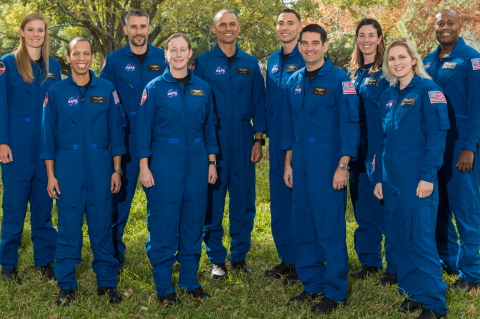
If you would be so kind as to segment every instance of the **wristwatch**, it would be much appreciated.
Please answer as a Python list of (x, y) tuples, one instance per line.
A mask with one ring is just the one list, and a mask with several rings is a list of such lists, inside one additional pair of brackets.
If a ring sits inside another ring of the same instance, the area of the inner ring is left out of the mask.
[(217, 166), (217, 162), (215, 161), (209, 161), (208, 164), (210, 165), (214, 165), (216, 167)]
[(116, 173), (119, 174), (122, 178), (123, 174), (123, 170), (114, 170), (113, 173)]
[(347, 164), (345, 163), (339, 163), (338, 166), (341, 170), (347, 170), (348, 168)]
[(259, 142), (263, 147), (265, 144), (265, 139), (261, 138), (262, 139), (254, 139), (255, 144), (257, 142)]

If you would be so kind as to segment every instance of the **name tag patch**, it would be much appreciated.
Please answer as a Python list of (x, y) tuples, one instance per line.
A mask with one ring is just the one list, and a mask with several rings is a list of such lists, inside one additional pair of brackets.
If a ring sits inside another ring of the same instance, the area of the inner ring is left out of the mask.
[(236, 73), (239, 74), (246, 75), (250, 75), (250, 68), (245, 68), (237, 67), (236, 69)]
[(102, 96), (90, 96), (90, 103), (95, 104), (106, 104), (106, 97)]
[(190, 89), (190, 92), (191, 96), (205, 96), (204, 90), (196, 89)]
[(413, 106), (415, 104), (416, 98), (404, 98), (401, 103), (401, 106)]
[(317, 87), (313, 87), (311, 94), (312, 92), (312, 94), (326, 96), (328, 91), (328, 88)]
[(298, 66), (300, 65), (288, 64), (286, 66), (286, 72), (289, 73), (296, 72), (298, 70)]
[(445, 62), (442, 67), (442, 69), (455, 69), (455, 68), (457, 64), (456, 62)]
[(48, 72), (48, 76), (46, 72), (44, 72), (44, 77), (48, 79), (52, 79), (56, 80), (56, 74), (52, 72)]
[(366, 78), (365, 81), (365, 85), (372, 86), (378, 86), (378, 85), (380, 81), (379, 79), (371, 78)]
[(158, 72), (161, 72), (162, 70), (162, 66), (159, 64), (149, 64), (147, 65), (148, 71)]

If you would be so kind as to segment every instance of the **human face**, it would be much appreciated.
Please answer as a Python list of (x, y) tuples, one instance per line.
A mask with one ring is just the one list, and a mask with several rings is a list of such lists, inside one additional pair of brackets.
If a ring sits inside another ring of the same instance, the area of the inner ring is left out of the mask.
[(359, 30), (358, 35), (356, 38), (358, 46), (364, 57), (369, 56), (374, 58), (377, 52), (377, 48), (378, 44), (382, 41), (382, 35), (379, 36), (376, 28), (372, 25), (363, 25)]
[(301, 22), (299, 21), (294, 13), (286, 13), (279, 14), (277, 21), (276, 28), (277, 35), (280, 40), (284, 43), (289, 43), (297, 40), (300, 32), (302, 28)]
[(213, 34), (216, 34), (218, 43), (219, 41), (225, 44), (229, 44), (234, 43), (238, 37), (240, 30), (240, 26), (234, 14), (228, 13), (224, 13), (215, 23), (211, 28)]
[(453, 45), (458, 42), (459, 39), (460, 25), (458, 17), (454, 12), (448, 11), (441, 11), (436, 15), (435, 32), (436, 38), (438, 42), (442, 45), (447, 45), (445, 46)]
[(186, 69), (188, 62), (192, 55), (192, 50), (188, 48), (188, 43), (183, 38), (179, 37), (180, 38), (175, 38), (170, 41), (168, 45), (168, 49), (165, 52), (165, 56), (169, 64), (171, 69), (180, 70)]
[(324, 55), (328, 49), (328, 42), (322, 43), (320, 34), (316, 32), (304, 32), (300, 41), (299, 49), (306, 64), (310, 69), (316, 69), (317, 66), (320, 67), (324, 60)]
[(39, 48), (43, 45), (45, 37), (46, 28), (45, 27), (45, 23), (41, 20), (34, 20), (29, 22), (25, 25), (24, 30), (20, 29), (21, 36), (25, 38), (26, 45), (32, 48)]
[(71, 48), (69, 56), (67, 53), (66, 58), (67, 62), (70, 63), (72, 72), (78, 75), (84, 75), (88, 73), (91, 64), (94, 58), (94, 54), (92, 54), (90, 44), (85, 41), (77, 41)]
[(416, 59), (412, 59), (407, 50), (404, 46), (395, 46), (390, 49), (388, 53), (388, 66), (393, 75), (399, 79), (406, 78), (413, 75), (414, 71), (413, 66), (417, 63)]
[(128, 25), (124, 27), (124, 31), (127, 36), (130, 43), (134, 46), (140, 47), (144, 46), (147, 42), (148, 38), (151, 28), (146, 17), (142, 16), (138, 17), (139, 16), (131, 16), (128, 20)]

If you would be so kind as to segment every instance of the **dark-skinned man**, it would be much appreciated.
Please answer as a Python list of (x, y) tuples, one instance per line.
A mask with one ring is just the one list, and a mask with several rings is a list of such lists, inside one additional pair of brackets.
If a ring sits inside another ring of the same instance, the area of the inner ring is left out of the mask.
[[(449, 10), (442, 10), (435, 15), (435, 35), (439, 44), (437, 50), (425, 57), (424, 62), (425, 69), (436, 83), (442, 88), (447, 101), (450, 124), (450, 129), (447, 134), (444, 163), (438, 174), (438, 184), (440, 195), (438, 211), (436, 234), (436, 242), (443, 269), (449, 274), (460, 273), (459, 279), (450, 287), (468, 292), (480, 283), (480, 215), (479, 182), (480, 163), (478, 155), (480, 134), (480, 53), (466, 44), (463, 38), (459, 36), (461, 25), (459, 16), (456, 12)], [(458, 237), (451, 215), (455, 215), (456, 224), (460, 238), (460, 245), (457, 243)]]
[(223, 233), (222, 223), (227, 189), (230, 197), (229, 209), (231, 246), (229, 259), (233, 269), (247, 273), (252, 272), (245, 260), (251, 244), (251, 236), (256, 212), (255, 205), (255, 166), (262, 158), (262, 146), (265, 142), (263, 135), (266, 130), (265, 97), (264, 79), (256, 58), (242, 51), (236, 43), (240, 28), (236, 14), (229, 9), (222, 9), (215, 15), (211, 29), (217, 37), (217, 44), (215, 48), (197, 57), (192, 67), (196, 76), (206, 81), (212, 89), (214, 109), (217, 123), (215, 128), (219, 147), (218, 161), (218, 178), (214, 186), (209, 184), (206, 221), (203, 231), (203, 237), (206, 249), (211, 265), (211, 278), (222, 279), (228, 276), (225, 261), (228, 252), (222, 243)]
[(266, 277), (280, 278), (284, 274), (289, 274), (284, 280), (284, 284), (292, 284), (298, 281), (298, 277), (295, 271), (293, 248), (293, 242), (291, 232), (292, 200), (292, 190), (286, 186), (283, 180), (285, 153), (281, 148), (283, 120), (283, 105), (285, 85), (292, 74), (306, 65), (298, 49), (298, 36), (302, 28), (301, 18), (298, 13), (291, 9), (284, 9), (278, 14), (276, 28), (277, 35), (282, 44), (282, 48), (270, 56), (267, 65), (266, 88), (267, 130), (267, 135), (269, 142), (266, 155), (270, 162), (270, 168), (269, 175), (270, 179), (271, 217), (271, 227), (274, 240), (281, 263), (274, 267), (265, 271)]
[(286, 185), (293, 188), (292, 201), (292, 233), (294, 245), (295, 267), (298, 276), (305, 288), (301, 294), (292, 298), (290, 302), (307, 302), (321, 294), (325, 296), (311, 310), (317, 314), (328, 313), (347, 300), (348, 272), (348, 256), (346, 242), (346, 227), (345, 214), (347, 197), (348, 167), (350, 159), (356, 157), (360, 133), (357, 96), (353, 85), (346, 73), (333, 65), (330, 59), (323, 56), (328, 51), (327, 32), (316, 23), (304, 27), (301, 32), (299, 49), (307, 66), (292, 75), (287, 83), (285, 91), (284, 124), (281, 148), (286, 151), (284, 178)]
[(120, 262), (120, 273), (124, 268), (126, 246), (123, 240), (123, 234), (127, 223), (132, 202), (136, 189), (139, 172), (139, 159), (137, 158), (136, 129), (137, 116), (142, 98), (142, 94), (145, 87), (151, 80), (163, 74), (167, 65), (165, 59), (164, 50), (153, 46), (148, 41), (148, 36), (151, 30), (149, 23), (150, 17), (144, 10), (135, 9), (126, 14), (124, 32), (128, 38), (128, 42), (125, 47), (109, 54), (106, 58), (100, 77), (110, 81), (115, 87), (126, 112), (126, 137), (125, 141), (127, 152), (122, 161), (122, 186), (120, 192), (113, 197), (113, 224), (112, 233), (116, 259)]

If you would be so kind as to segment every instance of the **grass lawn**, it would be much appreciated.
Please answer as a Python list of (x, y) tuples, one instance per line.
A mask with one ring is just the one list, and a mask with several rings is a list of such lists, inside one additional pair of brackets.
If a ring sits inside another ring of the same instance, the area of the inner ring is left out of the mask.
[[(126, 259), (126, 270), (118, 279), (118, 289), (123, 294), (124, 302), (113, 307), (105, 297), (96, 297), (96, 279), (91, 267), (93, 258), (87, 232), (86, 222), (84, 226), (84, 244), (82, 254), (83, 262), (77, 267), (78, 293), (76, 301), (67, 308), (58, 308), (54, 305), (59, 290), (55, 282), (46, 280), (33, 269), (33, 251), (28, 213), (25, 222), (25, 228), (20, 249), (19, 271), (24, 283), (18, 286), (0, 281), (0, 318), (183, 318), (315, 318), (310, 309), (315, 302), (303, 305), (290, 304), (289, 299), (302, 291), (302, 286), (284, 287), (279, 280), (264, 278), (264, 270), (279, 263), (270, 228), (268, 163), (265, 159), (257, 167), (257, 215), (252, 236), (252, 247), (246, 259), (253, 270), (252, 275), (236, 274), (231, 271), (229, 280), (224, 282), (212, 281), (209, 276), (209, 261), (203, 251), (199, 273), (199, 281), (205, 290), (213, 295), (209, 301), (203, 304), (186, 294), (180, 294), (183, 306), (174, 308), (163, 307), (158, 302), (150, 265), (144, 248), (148, 237), (146, 222), (147, 216), (145, 195), (138, 185), (126, 230), (125, 239), (127, 246)], [(392, 305), (402, 301), (397, 286), (385, 287), (374, 285), (378, 275), (363, 281), (349, 279), (349, 296), (348, 305), (340, 307), (328, 317), (333, 318), (416, 318), (420, 311), (410, 315), (397, 313)], [(449, 292), (447, 296), (447, 304), (449, 308), (449, 318), (480, 318), (480, 293), (475, 290), (468, 294), (458, 292)], [(360, 266), (354, 248), (353, 234), (356, 226), (350, 201), (346, 213), (347, 227), (348, 252), (350, 259), (350, 270), (357, 270)], [(174, 284), (178, 281), (179, 264), (174, 266)], [(224, 223), (225, 229), (229, 229), (227, 201)], [(444, 276), (444, 281), (451, 285), (456, 278)], [(230, 239), (227, 234), (224, 238), (224, 243), (228, 248)], [(56, 208), (54, 214), (54, 225), (57, 225)], [(4, 187), (0, 181), (0, 198)]]

